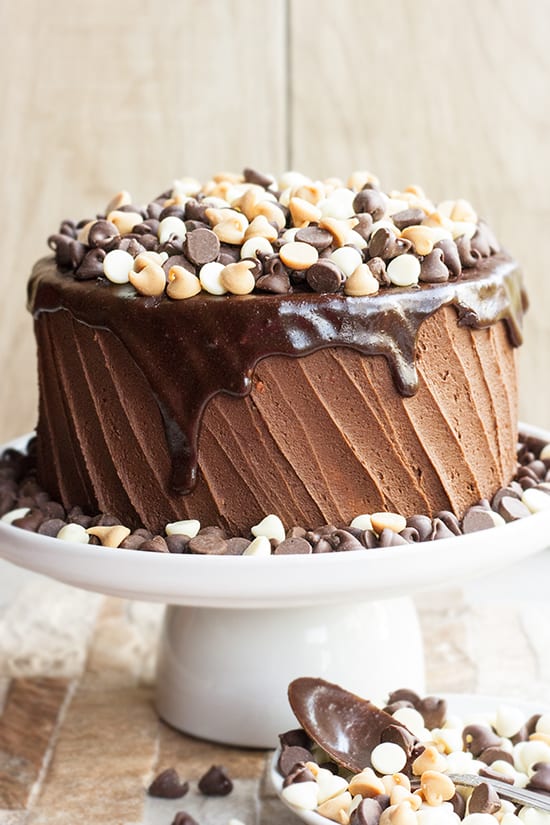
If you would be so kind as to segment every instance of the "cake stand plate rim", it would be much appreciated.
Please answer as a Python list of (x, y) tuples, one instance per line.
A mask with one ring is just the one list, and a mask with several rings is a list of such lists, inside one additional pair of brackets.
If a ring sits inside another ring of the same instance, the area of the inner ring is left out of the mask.
[[(211, 607), (281, 607), (391, 598), (443, 585), (459, 572), (466, 578), (491, 572), (542, 550), (549, 544), (550, 509), (498, 528), (441, 540), (391, 548), (319, 554), (314, 559), (308, 555), (257, 557), (209, 556), (144, 553), (65, 542), (19, 529), (0, 522), (0, 557), (20, 566), (84, 589), (121, 597), (175, 604)], [(550, 431), (520, 423), (523, 433), (550, 441)], [(26, 435), (2, 445), (0, 449), (23, 446), (30, 436)]]

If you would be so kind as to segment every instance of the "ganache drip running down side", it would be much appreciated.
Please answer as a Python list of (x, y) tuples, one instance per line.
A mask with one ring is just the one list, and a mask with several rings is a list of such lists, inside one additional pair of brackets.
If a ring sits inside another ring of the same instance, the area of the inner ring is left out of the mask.
[(164, 297), (142, 297), (129, 285), (114, 286), (104, 280), (80, 281), (60, 272), (51, 256), (36, 263), (29, 285), (29, 307), (37, 323), (42, 312), (66, 311), (81, 324), (111, 332), (124, 346), (148, 382), (161, 413), (172, 464), (171, 488), (177, 493), (189, 493), (197, 481), (198, 443), (202, 416), (209, 400), (219, 392), (242, 398), (250, 393), (255, 366), (263, 359), (277, 355), (300, 357), (328, 347), (350, 347), (365, 355), (382, 355), (387, 359), (397, 391), (404, 397), (415, 395), (417, 384), (415, 346), (421, 323), (444, 306), (455, 306), (459, 324), (480, 329), (505, 320), (513, 346), (521, 344), (521, 322), (527, 303), (520, 273), (514, 261), (502, 252), (480, 261), (467, 279), (390, 290), (366, 297), (298, 292), (282, 295), (216, 296), (202, 293), (186, 301), (172, 302)]

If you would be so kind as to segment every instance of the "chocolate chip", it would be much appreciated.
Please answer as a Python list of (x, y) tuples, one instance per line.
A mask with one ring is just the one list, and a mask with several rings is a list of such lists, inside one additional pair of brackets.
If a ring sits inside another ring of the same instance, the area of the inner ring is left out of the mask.
[(445, 264), (443, 258), (444, 258), (442, 249), (433, 249), (430, 253), (423, 258), (421, 262), (421, 270), (419, 280), (428, 283), (441, 283), (449, 280), (449, 270)]
[(221, 555), (225, 553), (227, 544), (224, 538), (216, 534), (201, 534), (196, 536), (189, 541), (188, 548), (189, 552), (191, 553), (203, 555)]
[(220, 243), (218, 238), (214, 232), (205, 227), (187, 233), (185, 240), (184, 249), (185, 255), (191, 262), (197, 266), (201, 266), (205, 264), (216, 260), (220, 251)]
[(328, 539), (323, 537), (314, 543), (312, 548), (312, 552), (316, 554), (321, 553), (330, 553), (334, 551), (332, 545)]
[(234, 537), (227, 540), (224, 555), (242, 555), (247, 548), (251, 543), (248, 539), (241, 537)]
[[(398, 745), (409, 755), (417, 741), (413, 734), (405, 728), (400, 725), (389, 725), (382, 731), (381, 738), (381, 742), (389, 742)], [(408, 702), (406, 706), (413, 707)]]
[(137, 225), (133, 228), (132, 233), (138, 236), (152, 234), (150, 235), (158, 236), (158, 232), (160, 224), (159, 220), (152, 218), (148, 218), (148, 219)]
[(415, 528), (410, 527), (406, 527), (405, 529), (401, 531), (399, 535), (403, 538), (409, 543), (415, 543), (420, 541), (420, 536), (418, 532)]
[(373, 222), (373, 217), (367, 212), (354, 214), (355, 219), (358, 223), (354, 226), (354, 231), (358, 233), (364, 240), (368, 241), (371, 233)]
[(124, 539), (122, 541), (119, 545), (119, 548), (123, 549), (136, 550), (141, 549), (141, 546), (147, 541), (141, 536), (135, 534), (137, 533), (132, 533)]
[(392, 715), (398, 710), (405, 708), (413, 708), (415, 707), (413, 703), (409, 701), (405, 700), (398, 700), (390, 703), (383, 708), (384, 712)]
[(185, 219), (199, 222), (206, 225), (209, 224), (208, 219), (206, 215), (206, 211), (209, 207), (196, 200), (192, 199), (185, 203)]
[(514, 779), (499, 772), (495, 771), (488, 767), (482, 767), (479, 771), (479, 776), (486, 778), (503, 782), (510, 785), (514, 785)]
[(393, 223), (401, 230), (407, 227), (421, 224), (425, 217), (425, 214), (421, 208), (409, 208), (393, 214), (392, 219)]
[(505, 496), (499, 501), (498, 512), (506, 522), (511, 522), (525, 517), (530, 515), (530, 511), (517, 497)]
[(286, 777), (298, 763), (304, 763), (312, 760), (312, 754), (309, 749), (296, 745), (285, 745), (282, 747), (277, 766), (277, 768), (280, 774)]
[(464, 235), (463, 235), (455, 239), (455, 243), (458, 251), (460, 261), (463, 268), (470, 268), (476, 266), (481, 258), (481, 255), (471, 245), (471, 240)]
[(281, 734), (279, 734), (279, 740), (281, 747), (288, 746), (296, 746), (308, 750), (310, 750), (311, 741), (307, 733), (301, 727), (296, 729), (292, 729)]
[(102, 513), (92, 519), (91, 526), (115, 526), (121, 523), (117, 517), (112, 514), (108, 513)]
[(226, 796), (233, 790), (233, 784), (231, 780), (224, 771), (223, 767), (214, 765), (199, 779), (198, 787), (201, 793), (207, 796)]
[(286, 538), (305, 538), (307, 531), (303, 527), (299, 526), (291, 526), (286, 532)]
[(449, 271), (452, 278), (459, 278), (462, 272), (462, 267), (458, 250), (455, 242), (449, 239), (444, 239), (435, 244), (434, 249), (440, 249), (443, 253), (443, 262)]
[(82, 261), (76, 270), (74, 276), (76, 280), (90, 280), (98, 277), (104, 274), (103, 269), (103, 262), (106, 253), (104, 249), (100, 248), (95, 248), (89, 250), (85, 255)]
[(181, 255), (170, 255), (166, 261), (162, 265), (162, 266), (167, 276), (172, 266), (180, 266), (195, 275), (195, 267), (189, 262), (185, 256), (180, 254)]
[(64, 508), (59, 502), (48, 500), (40, 504), (40, 508), (45, 518), (51, 520), (55, 519), (62, 520), (67, 516)]
[(157, 201), (151, 201), (147, 206), (146, 211), (147, 219), (153, 219), (158, 221), (163, 208), (162, 204)]
[(263, 274), (260, 274), (256, 282), (256, 288), (276, 294), (285, 294), (289, 292), (291, 288), (288, 271), (278, 255), (268, 255), (270, 256), (261, 257), (262, 269)]
[(297, 763), (284, 779), (283, 787), (287, 787), (292, 784), (310, 781), (315, 781), (315, 778), (312, 772), (308, 769), (304, 763)]
[(476, 758), (479, 760), (490, 766), (494, 762), (498, 760), (507, 762), (512, 765), (515, 763), (512, 755), (509, 752), (505, 751), (497, 745), (486, 747)]
[(90, 227), (88, 235), (88, 245), (91, 247), (101, 247), (107, 240), (119, 235), (120, 234), (118, 229), (112, 222), (105, 220), (98, 220)]
[(270, 175), (262, 173), (252, 168), (247, 168), (243, 169), (243, 174), (245, 182), (257, 185), (266, 189), (274, 183), (274, 178)]
[(439, 518), (435, 518), (433, 522), (433, 532), (432, 530), (431, 540), (439, 540), (449, 538), (453, 538), (456, 534)]
[(373, 530), (368, 529), (363, 532), (361, 539), (361, 543), (368, 549), (374, 549), (379, 547), (379, 542), (378, 537)]
[(396, 247), (397, 237), (395, 233), (386, 227), (379, 227), (372, 236), (370, 240), (368, 249), (370, 258), (378, 258), (385, 259), (393, 257)]
[(310, 244), (319, 251), (324, 250), (332, 244), (333, 238), (332, 234), (326, 230), (314, 225), (310, 225), (303, 228), (299, 229), (294, 240)]
[(408, 688), (400, 688), (402, 689), (397, 689), (391, 693), (388, 698), (388, 704), (403, 700), (409, 702), (414, 708), (420, 701), (420, 696), (414, 691)]
[(466, 802), (463, 796), (458, 792), (456, 792), (453, 797), (449, 800), (453, 808), (455, 815), (456, 813), (461, 821), (463, 819), (466, 811)]
[(334, 550), (343, 551), (362, 550), (363, 546), (360, 540), (355, 537), (352, 533), (347, 530), (342, 529), (338, 529), (331, 535), (329, 540)]
[(26, 515), (13, 521), (11, 525), (30, 532), (37, 532), (38, 528), (45, 520), (44, 515), (39, 508), (33, 508)]
[(225, 266), (240, 260), (240, 247), (235, 246), (231, 246), (228, 244), (221, 243), (220, 248), (220, 252), (218, 258), (218, 262), (223, 264)]
[[(146, 234), (139, 237), (139, 242), (136, 237), (130, 237), (128, 236), (114, 239), (112, 246), (113, 248), (128, 252), (130, 254), (134, 257), (146, 250), (157, 250), (158, 240), (156, 236)], [(107, 250), (109, 248), (104, 244), (103, 249)]]
[(329, 260), (323, 259), (314, 264), (306, 270), (306, 279), (308, 284), (312, 290), (318, 293), (333, 293), (338, 292), (343, 282), (344, 278), (340, 269), (336, 264)]
[(475, 787), (469, 799), (469, 803), (468, 808), (469, 814), (477, 813), (492, 814), (499, 810), (501, 806), (500, 800), (497, 791), (490, 785), (484, 782)]
[(475, 505), (466, 512), (462, 524), (463, 533), (467, 534), (495, 527), (495, 517), (492, 511), (480, 505)]
[(184, 240), (179, 235), (173, 234), (163, 243), (159, 247), (159, 251), (164, 252), (169, 256), (181, 256), (184, 252)]
[(168, 549), (170, 553), (178, 554), (187, 553), (188, 549), (189, 537), (182, 535), (172, 535), (165, 538)]
[(165, 553), (169, 552), (168, 547), (165, 540), (162, 536), (158, 535), (150, 539), (146, 540), (141, 544), (139, 549), (144, 551), (151, 552), (158, 552)]
[(48, 245), (55, 253), (55, 258), (58, 268), (63, 269), (73, 269), (73, 256), (72, 249), (74, 241), (71, 237), (65, 234), (59, 233), (50, 236), (47, 241)]
[(408, 544), (407, 540), (403, 538), (396, 532), (389, 528), (384, 528), (379, 536), (378, 545), (381, 548), (399, 546)]
[(189, 791), (189, 782), (181, 782), (177, 772), (174, 768), (168, 768), (160, 773), (153, 781), (148, 789), (148, 794), (155, 797), (171, 799), (181, 798)]
[(499, 747), (501, 743), (501, 738), (496, 735), (488, 726), (473, 724), (465, 727), (462, 732), (463, 743), (466, 750), (472, 753), (475, 758), (486, 749), (490, 747)]
[(352, 813), (350, 820), (350, 825), (378, 825), (383, 809), (379, 802), (376, 798), (364, 798), (354, 810)]
[(184, 811), (181, 811), (176, 813), (171, 825), (199, 825), (196, 821), (191, 815)]
[(529, 790), (542, 791), (550, 794), (550, 763), (537, 762), (532, 767), (534, 773), (532, 774), (526, 787)]
[(386, 207), (386, 200), (379, 190), (370, 188), (365, 188), (356, 195), (353, 201), (353, 208), (355, 213), (369, 213), (372, 217), (374, 221), (381, 219), (385, 213)]
[(312, 546), (305, 538), (296, 537), (294, 538), (287, 538), (278, 545), (274, 550), (273, 555), (299, 554), (308, 554), (312, 552)]
[(184, 221), (185, 214), (184, 207), (174, 204), (168, 206), (163, 208), (158, 217), (159, 222), (163, 220), (167, 217), (173, 216), (178, 218)]
[(441, 698), (433, 696), (429, 696), (422, 699), (416, 706), (416, 710), (421, 713), (426, 727), (430, 730), (437, 728), (442, 728), (447, 716), (447, 702)]
[(428, 516), (422, 515), (415, 515), (407, 518), (407, 526), (416, 529), (420, 537), (420, 541), (426, 541), (430, 539), (433, 531), (433, 526), (432, 521)]

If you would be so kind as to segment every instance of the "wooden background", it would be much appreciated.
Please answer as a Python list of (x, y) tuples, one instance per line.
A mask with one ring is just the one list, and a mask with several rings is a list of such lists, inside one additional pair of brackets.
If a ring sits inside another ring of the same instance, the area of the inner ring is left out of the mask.
[(544, 0), (391, 0), (155, 0), (80, 1), (0, 0), (0, 110), (3, 116), (0, 134), (2, 246), (0, 322), (0, 440), (28, 431), (35, 423), (36, 388), (31, 321), (24, 308), (26, 280), (34, 259), (46, 252), (46, 239), (62, 218), (93, 214), (118, 188), (129, 188), (138, 202), (156, 195), (177, 176), (188, 174), (204, 177), (220, 169), (241, 169), (246, 163), (276, 173), (293, 166), (314, 176), (345, 175), (355, 168), (371, 168), (388, 189), (418, 181), (435, 198), (466, 196), (491, 221), (500, 239), (523, 263), (532, 300), (522, 357), (522, 417), (550, 427), (550, 382), (546, 380), (550, 324), (550, 278), (546, 271), (546, 243), (550, 235), (550, 4)]

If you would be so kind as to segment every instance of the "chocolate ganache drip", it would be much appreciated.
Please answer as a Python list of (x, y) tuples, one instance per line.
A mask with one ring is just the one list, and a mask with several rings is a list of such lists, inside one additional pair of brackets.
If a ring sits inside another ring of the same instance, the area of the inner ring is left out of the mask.
[(513, 346), (521, 344), (521, 321), (526, 304), (521, 275), (514, 261), (502, 252), (480, 261), (468, 279), (387, 290), (367, 297), (299, 292), (280, 295), (217, 296), (201, 293), (185, 301), (174, 302), (165, 297), (140, 297), (130, 285), (117, 286), (102, 280), (78, 281), (58, 271), (52, 257), (37, 262), (29, 284), (29, 307), (37, 323), (42, 312), (66, 311), (81, 324), (110, 331), (124, 346), (148, 382), (161, 413), (172, 464), (172, 490), (186, 494), (196, 485), (198, 440), (202, 415), (210, 399), (220, 392), (244, 398), (250, 391), (255, 367), (262, 359), (277, 355), (300, 357), (328, 347), (350, 347), (366, 355), (383, 355), (387, 359), (397, 391), (404, 396), (412, 396), (418, 390), (414, 348), (421, 323), (444, 306), (455, 306), (459, 324), (480, 329), (505, 320)]

